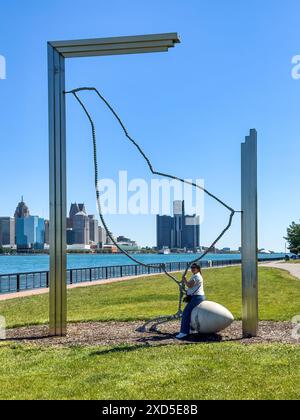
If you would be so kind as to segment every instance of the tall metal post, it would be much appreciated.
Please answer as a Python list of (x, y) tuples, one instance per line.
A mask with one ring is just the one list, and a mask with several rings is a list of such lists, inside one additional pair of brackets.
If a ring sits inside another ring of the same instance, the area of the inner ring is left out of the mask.
[(257, 255), (258, 247), (258, 224), (257, 201), (257, 131), (252, 129), (249, 136), (246, 137), (245, 143), (242, 144), (242, 168), (241, 172), (242, 176), (242, 192), (241, 196), (242, 202), (242, 283), (243, 327), (243, 333), (244, 337), (253, 337), (257, 336), (258, 330), (258, 259)]
[(66, 273), (66, 221), (67, 211), (66, 188), (66, 135), (65, 88), (65, 58), (102, 56), (162, 52), (166, 52), (180, 42), (177, 33), (106, 38), (48, 42), (49, 108), (49, 145), (50, 167), (50, 288), (50, 335), (61, 336), (66, 334), (67, 318)]
[(66, 141), (65, 118), (65, 97), (64, 93), (65, 87), (65, 59), (57, 50), (48, 44), (48, 66), (49, 88), (49, 146), (50, 168), (50, 223), (49, 227), (50, 239), (50, 335), (60, 336), (66, 334), (67, 312), (66, 285)]

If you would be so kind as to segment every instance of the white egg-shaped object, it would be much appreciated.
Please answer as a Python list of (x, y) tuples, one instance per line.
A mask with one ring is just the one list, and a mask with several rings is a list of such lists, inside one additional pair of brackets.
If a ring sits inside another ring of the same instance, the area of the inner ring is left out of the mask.
[(195, 308), (194, 309), (191, 316), (191, 326), (193, 330), (199, 333), (204, 334), (211, 334), (219, 332), (225, 329), (231, 325), (234, 320), (234, 318), (230, 311), (223, 306), (217, 303), (209, 301), (204, 301)]

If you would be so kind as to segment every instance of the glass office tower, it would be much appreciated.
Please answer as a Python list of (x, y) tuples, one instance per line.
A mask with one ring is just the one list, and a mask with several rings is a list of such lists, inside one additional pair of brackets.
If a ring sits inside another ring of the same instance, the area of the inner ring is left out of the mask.
[(173, 249), (183, 249), (196, 251), (200, 246), (200, 218), (195, 215), (185, 215), (185, 210), (184, 201), (174, 201), (173, 207), (174, 213), (174, 217), (157, 215), (157, 248), (160, 249), (167, 247)]
[(27, 217), (21, 218), (16, 219), (16, 241), (18, 250), (30, 250), (28, 249), (36, 250), (40, 250), (44, 249), (45, 239), (45, 220), (40, 218), (37, 216), (31, 216)]

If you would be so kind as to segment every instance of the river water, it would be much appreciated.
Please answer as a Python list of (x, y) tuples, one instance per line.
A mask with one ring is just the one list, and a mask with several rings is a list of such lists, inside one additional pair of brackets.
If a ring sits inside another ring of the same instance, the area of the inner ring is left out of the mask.
[[(24, 273), (49, 270), (49, 255), (31, 255), (29, 256), (0, 256), (0, 274), (20, 273)], [(108, 266), (132, 265), (133, 263), (129, 258), (121, 254), (111, 254), (107, 255), (103, 254), (70, 254), (67, 258), (68, 269), (81, 268), (88, 268)], [(180, 262), (186, 262), (197, 258), (198, 254), (172, 254), (168, 255), (148, 254), (140, 254), (134, 256), (143, 263)], [(205, 258), (205, 260), (233, 260), (242, 258), (240, 254), (208, 254)], [(284, 258), (284, 254), (275, 254), (269, 255), (263, 254), (259, 254), (259, 258), (276, 258), (280, 257)]]

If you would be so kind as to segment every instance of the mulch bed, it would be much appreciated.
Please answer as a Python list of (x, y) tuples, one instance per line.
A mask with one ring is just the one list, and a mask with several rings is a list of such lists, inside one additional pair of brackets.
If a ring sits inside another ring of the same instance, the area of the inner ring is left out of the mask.
[(35, 326), (12, 329), (7, 331), (7, 341), (12, 342), (19, 342), (27, 344), (35, 344), (39, 346), (54, 347), (89, 346), (106, 346), (129, 345), (151, 346), (164, 345), (178, 345), (190, 343), (233, 342), (238, 342), (247, 345), (252, 344), (271, 343), (300, 344), (300, 339), (296, 340), (292, 338), (292, 333), (293, 325), (289, 322), (261, 322), (258, 338), (244, 339), (242, 336), (242, 322), (235, 322), (226, 330), (218, 334), (205, 336), (196, 334), (192, 334), (187, 340), (181, 341), (176, 340), (175, 336), (178, 331), (178, 322), (173, 322), (160, 326), (160, 332), (150, 332), (140, 333), (135, 330), (142, 325), (142, 322), (88, 322), (86, 323), (69, 323), (68, 328), (68, 333), (66, 337), (48, 337), (48, 326)]

